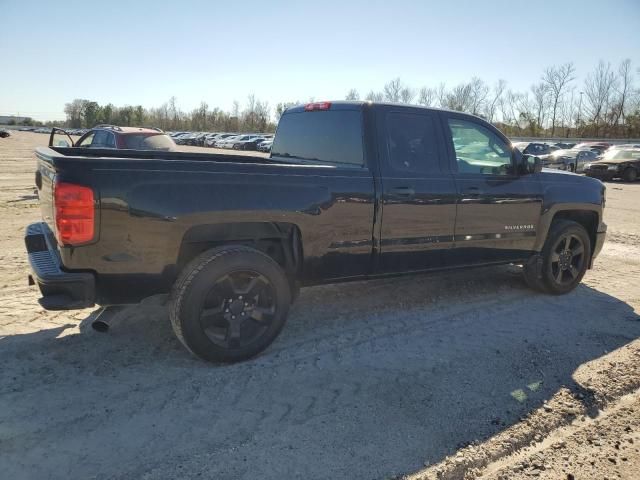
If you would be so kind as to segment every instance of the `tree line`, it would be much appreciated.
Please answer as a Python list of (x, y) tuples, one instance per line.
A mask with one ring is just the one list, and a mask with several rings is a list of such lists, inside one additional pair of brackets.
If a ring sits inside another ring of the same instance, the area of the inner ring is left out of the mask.
[[(600, 61), (580, 85), (577, 81), (574, 66), (571, 62), (546, 68), (538, 80), (526, 91), (515, 91), (509, 88), (506, 81), (501, 79), (491, 85), (476, 76), (468, 81), (448, 88), (443, 82), (436, 86), (426, 86), (416, 89), (404, 84), (399, 77), (387, 82), (380, 91), (371, 91), (364, 95), (363, 100), (393, 102), (443, 108), (471, 113), (482, 117), (493, 123), (510, 136), (537, 136), (633, 138), (640, 138), (640, 89), (635, 86), (631, 61), (627, 59), (614, 67), (608, 62)], [(357, 100), (361, 98), (357, 89), (351, 89), (346, 96), (346, 100)]]
[[(523, 136), (640, 138), (640, 90), (635, 83), (634, 69), (630, 60), (626, 59), (616, 66), (601, 60), (580, 84), (577, 80), (574, 66), (571, 62), (546, 68), (536, 82), (526, 92), (510, 89), (505, 79), (489, 84), (477, 76), (452, 87), (442, 83), (435, 86), (412, 87), (406, 84), (398, 77), (388, 82), (378, 91), (370, 91), (362, 97), (356, 88), (349, 90), (345, 99), (393, 102), (443, 108), (471, 113), (480, 116), (493, 123), (510, 136)], [(242, 107), (236, 100), (229, 112), (203, 102), (196, 108), (190, 111), (181, 110), (174, 96), (158, 107), (101, 105), (92, 100), (76, 99), (65, 105), (66, 121), (47, 124), (77, 128), (90, 128), (100, 123), (115, 124), (123, 126), (154, 126), (165, 130), (267, 132), (274, 131), (279, 117), (285, 109), (300, 102), (280, 102), (272, 109), (267, 103), (250, 94)]]
[(211, 108), (203, 100), (198, 107), (188, 112), (183, 111), (177, 104), (177, 100), (175, 96), (156, 108), (145, 108), (140, 105), (118, 107), (110, 103), (106, 105), (101, 105), (94, 101), (82, 99), (76, 99), (66, 104), (64, 110), (67, 118), (62, 125), (71, 128), (90, 128), (98, 124), (112, 124), (122, 126), (151, 126), (158, 127), (164, 130), (262, 132), (275, 131), (275, 125), (272, 121), (268, 103), (256, 99), (254, 95), (249, 95), (245, 105), (241, 108), (239, 102), (234, 101), (232, 111), (224, 111), (217, 107)]

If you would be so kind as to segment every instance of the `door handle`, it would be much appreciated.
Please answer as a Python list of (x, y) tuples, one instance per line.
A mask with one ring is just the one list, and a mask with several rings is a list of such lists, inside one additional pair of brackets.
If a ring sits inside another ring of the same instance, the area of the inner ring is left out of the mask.
[(415, 195), (415, 191), (413, 188), (409, 187), (396, 187), (392, 188), (390, 193), (397, 196), (410, 197), (416, 196)]

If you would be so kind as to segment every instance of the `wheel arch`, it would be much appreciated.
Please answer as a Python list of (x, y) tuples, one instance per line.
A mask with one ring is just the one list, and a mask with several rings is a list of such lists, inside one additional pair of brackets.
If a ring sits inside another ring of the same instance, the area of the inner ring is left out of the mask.
[(268, 255), (282, 267), (292, 283), (297, 280), (303, 261), (303, 253), (300, 229), (296, 224), (281, 222), (232, 222), (228, 223), (205, 224), (194, 226), (188, 229), (183, 236), (180, 245), (177, 263), (177, 267), (179, 271), (193, 259), (203, 252), (212, 248), (228, 245), (241, 245), (248, 246)]
[(597, 232), (602, 218), (602, 209), (595, 205), (589, 205), (590, 208), (583, 204), (566, 204), (568, 205), (559, 206), (545, 213), (541, 219), (542, 235), (539, 235), (536, 243), (536, 251), (541, 251), (543, 247), (552, 225), (556, 220), (568, 220), (576, 222), (584, 227), (589, 237), (591, 246), (592, 253), (595, 249)]

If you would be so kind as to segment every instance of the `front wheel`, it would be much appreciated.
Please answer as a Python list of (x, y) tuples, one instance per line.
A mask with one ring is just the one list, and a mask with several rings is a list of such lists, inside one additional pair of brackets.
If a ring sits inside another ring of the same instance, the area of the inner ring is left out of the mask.
[(172, 303), (170, 317), (175, 334), (185, 347), (198, 357), (210, 361), (233, 362), (248, 359), (265, 349), (275, 340), (285, 323), (291, 301), (291, 293), (288, 279), (279, 265), (270, 257), (254, 249), (243, 246), (217, 248), (206, 251), (185, 267), (175, 284), (172, 293)]
[(550, 294), (564, 294), (570, 292), (580, 283), (587, 269), (591, 255), (591, 244), (587, 232), (583, 226), (573, 221), (565, 220), (558, 220), (553, 223), (542, 251), (542, 274), (541, 283)]

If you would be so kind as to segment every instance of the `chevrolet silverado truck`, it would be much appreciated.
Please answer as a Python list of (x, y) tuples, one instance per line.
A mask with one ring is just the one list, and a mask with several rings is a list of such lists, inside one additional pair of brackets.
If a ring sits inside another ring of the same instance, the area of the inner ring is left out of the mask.
[(480, 118), (456, 112), (410, 106), (364, 102), (320, 102), (289, 108), (281, 117), (270, 156), (255, 156), (51, 146), (37, 149), (36, 183), (44, 221), (27, 226), (25, 241), (32, 272), (30, 280), (39, 286), (44, 309), (73, 309), (133, 303), (153, 294), (169, 293), (170, 320), (178, 338), (190, 352), (206, 360), (231, 362), (246, 359), (264, 350), (277, 337), (300, 287), (454, 268), (513, 263), (522, 265), (527, 284), (546, 293), (563, 294), (575, 289), (603, 246), (607, 226), (602, 222), (606, 187), (598, 180), (564, 172), (542, 170), (539, 159), (521, 154), (498, 129)]

